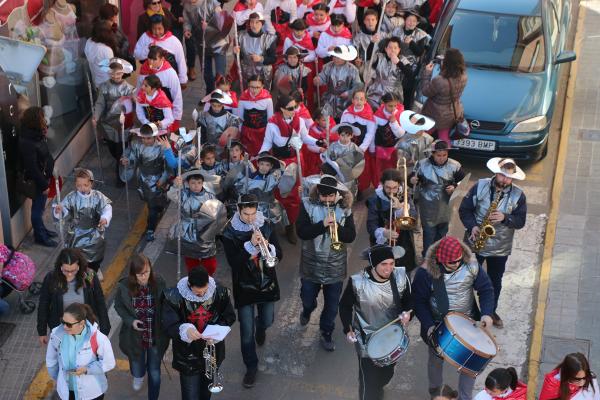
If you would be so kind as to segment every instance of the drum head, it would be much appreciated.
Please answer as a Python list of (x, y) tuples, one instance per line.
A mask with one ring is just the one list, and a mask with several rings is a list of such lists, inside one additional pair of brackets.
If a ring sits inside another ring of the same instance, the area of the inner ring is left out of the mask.
[(369, 340), (367, 346), (367, 352), (370, 358), (377, 359), (387, 356), (402, 344), (405, 335), (404, 330), (399, 324), (393, 324), (380, 331), (373, 334)]
[(465, 317), (459, 314), (451, 313), (446, 316), (447, 326), (455, 332), (457, 336), (462, 342), (471, 347), (476, 351), (494, 357), (497, 352), (497, 346), (493, 340), (481, 327), (474, 325), (472, 320)]

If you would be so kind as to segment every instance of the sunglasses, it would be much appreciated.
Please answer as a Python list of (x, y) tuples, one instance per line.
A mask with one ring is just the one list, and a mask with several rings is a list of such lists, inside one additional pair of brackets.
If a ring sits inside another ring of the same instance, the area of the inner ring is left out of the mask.
[(586, 380), (586, 377), (579, 378), (575, 377), (570, 379), (569, 378), (569, 382), (574, 383), (580, 382)]
[(81, 321), (81, 320), (74, 323), (70, 323), (65, 321), (61, 319), (61, 324), (70, 329), (71, 328), (76, 325), (80, 323)]
[(151, 5), (160, 5), (161, 4), (160, 0), (159, 2), (151, 2)]
[(299, 107), (297, 106), (290, 106), (282, 108), (287, 111), (294, 111)]

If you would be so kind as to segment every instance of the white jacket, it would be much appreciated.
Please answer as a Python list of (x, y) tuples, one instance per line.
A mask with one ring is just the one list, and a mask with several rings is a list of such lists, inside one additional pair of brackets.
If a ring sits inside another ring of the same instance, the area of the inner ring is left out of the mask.
[[(97, 355), (93, 353), (90, 340), (84, 343), (77, 355), (75, 364), (79, 367), (87, 367), (87, 373), (76, 377), (75, 379), (80, 400), (90, 400), (100, 396), (107, 391), (108, 387), (107, 379), (105, 373), (111, 370), (115, 367), (115, 360), (111, 344), (108, 338), (98, 330), (98, 326), (95, 322), (92, 326), (87, 322), (88, 326), (91, 330), (90, 337), (96, 332), (96, 337), (98, 346)], [(67, 374), (64, 369), (60, 348), (61, 342), (63, 337), (66, 333), (62, 325), (60, 325), (52, 330), (47, 348), (46, 361), (46, 365), (50, 376), (56, 381), (58, 394), (61, 399), (68, 400), (69, 396), (69, 390), (67, 380)]]
[(150, 36), (145, 32), (138, 40), (134, 49), (134, 57), (141, 61), (147, 60), (150, 45), (156, 45), (166, 50), (173, 55), (177, 64), (177, 72), (180, 83), (184, 84), (188, 82), (187, 73), (187, 66), (183, 47), (178, 38), (171, 34), (165, 34), (160, 40)]
[(101, 84), (109, 80), (110, 76), (108, 72), (103, 71), (98, 64), (101, 61), (114, 57), (112, 49), (103, 43), (98, 43), (88, 38), (85, 45), (84, 51), (86, 58), (88, 61), (93, 83), (96, 88)]

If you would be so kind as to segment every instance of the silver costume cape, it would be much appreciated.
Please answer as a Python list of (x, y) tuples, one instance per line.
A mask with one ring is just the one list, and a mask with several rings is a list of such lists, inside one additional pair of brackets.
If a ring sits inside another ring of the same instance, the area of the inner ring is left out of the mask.
[(110, 141), (121, 143), (121, 125), (120, 121), (121, 107), (116, 103), (122, 97), (130, 97), (134, 94), (135, 88), (126, 81), (116, 84), (109, 79), (98, 87), (98, 96), (95, 104), (94, 117), (98, 123), (97, 125)]
[[(289, 66), (288, 64), (284, 62), (278, 66), (275, 72), (274, 79), (274, 84), (273, 91), (277, 91), (278, 93), (282, 93), (289, 94), (288, 91), (283, 90), (281, 83), (284, 79), (288, 79), (291, 78), (291, 83), (285, 85), (290, 87), (290, 92), (300, 88), (304, 89), (302, 86), (302, 80), (300, 76), (302, 72), (302, 78), (307, 78), (311, 71), (307, 65), (301, 64), (294, 68)], [(312, 83), (308, 81), (308, 85), (311, 85)]]
[[(177, 246), (177, 234), (181, 233), (181, 243), (182, 255), (196, 259), (207, 258), (216, 255), (216, 247), (215, 236), (220, 233), (227, 223), (227, 213), (224, 204), (217, 200), (214, 194), (204, 189), (199, 193), (193, 193), (187, 187), (181, 190), (181, 225), (175, 224), (171, 226), (168, 237), (169, 241), (167, 249), (171, 252), (176, 252)], [(172, 186), (168, 193), (169, 199), (175, 202), (179, 201), (178, 189)]]
[[(206, 50), (209, 54), (214, 53), (226, 55), (229, 44), (228, 36), (229, 32), (219, 29), (219, 25), (223, 25), (223, 22), (219, 23), (217, 19), (221, 17), (214, 10), (222, 5), (216, 0), (198, 0), (195, 5), (188, 2), (183, 2), (183, 14), (185, 21), (184, 28), (191, 30), (197, 48), (201, 50), (203, 33), (202, 26), (202, 21), (207, 21), (206, 35), (205, 42), (207, 46)], [(206, 7), (206, 15), (203, 14)], [(205, 7), (204, 2), (208, 2)]]
[(367, 93), (368, 100), (372, 107), (378, 108), (381, 103), (382, 96), (387, 93), (393, 93), (399, 98), (401, 103), (403, 100), (403, 88), (402, 83), (404, 76), (399, 64), (409, 65), (408, 59), (401, 55), (399, 63), (395, 66), (385, 53), (377, 53), (374, 62), (375, 69), (373, 78), (368, 86)]
[[(265, 218), (270, 222), (274, 224), (279, 223), (285, 217), (284, 222), (287, 221), (287, 217), (282, 206), (275, 197), (275, 189), (280, 187), (282, 175), (281, 171), (278, 169), (264, 176), (257, 173), (251, 173), (247, 180), (245, 174), (241, 175), (235, 183), (236, 194), (245, 193), (254, 194), (258, 197), (259, 205), (258, 210), (261, 211)], [(295, 178), (292, 186), (295, 184)]]
[(206, 140), (206, 144), (210, 144), (215, 146), (217, 151), (217, 157), (221, 155), (223, 151), (223, 146), (219, 145), (219, 140), (223, 132), (228, 128), (232, 127), (240, 129), (242, 123), (241, 119), (230, 112), (226, 111), (221, 115), (215, 116), (209, 111), (202, 111), (198, 117), (198, 118), (195, 124), (201, 128), (203, 140)]
[(390, 17), (386, 14), (384, 14), (381, 25), (381, 32), (389, 35), (387, 36), (392, 36), (392, 33), (395, 29), (404, 27), (404, 18), (399, 15), (395, 15)]
[[(321, 83), (327, 86), (327, 90), (323, 95), (323, 100), (322, 104), (323, 108), (327, 107), (327, 114), (339, 121), (343, 112), (351, 103), (352, 92), (363, 85), (360, 78), (358, 69), (352, 64), (348, 62), (342, 65), (336, 65), (331, 61), (325, 65), (319, 75)], [(343, 93), (347, 96), (344, 98), (340, 97)]]
[[(509, 227), (502, 223), (498, 223), (493, 225), (496, 230), (495, 236), (487, 239), (484, 247), (477, 255), (485, 257), (492, 256), (507, 256), (511, 254), (514, 233), (515, 229)], [(480, 225), (491, 203), (491, 191), (496, 189), (492, 187), (491, 178), (485, 178), (479, 180), (477, 184), (477, 193), (473, 200), (476, 206), (475, 214), (477, 223)], [(503, 190), (497, 209), (506, 215), (511, 214), (514, 209), (517, 208), (519, 199), (523, 193), (522, 189), (513, 184)]]
[(417, 203), (422, 224), (430, 227), (445, 223), (449, 223), (451, 218), (452, 210), (449, 204), (450, 197), (444, 189), (449, 185), (457, 186), (458, 182), (454, 182), (454, 174), (461, 168), (461, 164), (455, 160), (449, 158), (445, 164), (440, 166), (436, 165), (428, 158), (419, 162), (415, 170), (420, 182), (416, 187), (416, 195), (419, 199)]
[(256, 37), (251, 36), (248, 32), (244, 31), (239, 34), (240, 58), (241, 62), (243, 79), (247, 82), (252, 75), (261, 75), (265, 80), (265, 87), (270, 89), (270, 85), (272, 76), (272, 66), (253, 62), (250, 57), (252, 54), (264, 56), (268, 49), (272, 46), (273, 42), (277, 40), (277, 36), (266, 33), (263, 32), (260, 36)]
[(138, 183), (138, 191), (143, 201), (147, 202), (149, 207), (162, 207), (166, 205), (167, 201), (165, 191), (158, 187), (159, 183), (162, 187), (167, 181), (168, 175), (166, 169), (162, 146), (156, 143), (151, 146), (146, 146), (139, 140), (133, 140), (122, 157), (128, 158), (129, 164), (126, 166), (120, 165), (120, 176), (123, 181), (129, 181), (137, 171)]
[(400, 138), (397, 144), (397, 156), (399, 160), (402, 157), (406, 157), (409, 170), (415, 166), (417, 162), (429, 157), (431, 144), (434, 140), (428, 133), (424, 133), (420, 136), (407, 134)]
[[(351, 276), (351, 281), (352, 287), (357, 303), (354, 304), (353, 319), (352, 323), (354, 331), (358, 332), (356, 345), (357, 351), (360, 357), (368, 357), (366, 350), (366, 346), (372, 334), (385, 325), (398, 317), (399, 305), (395, 304), (392, 287), (389, 281), (383, 282), (377, 282), (370, 279), (366, 269)], [(402, 296), (407, 286), (410, 287), (410, 282), (404, 267), (395, 267), (393, 273), (393, 278), (395, 279), (399, 295)]]
[(106, 206), (112, 204), (112, 201), (101, 192), (92, 189), (88, 196), (81, 195), (74, 191), (65, 196), (61, 203), (63, 209), (67, 213), (63, 220), (66, 228), (66, 233), (65, 242), (67, 247), (80, 249), (88, 262), (99, 262), (103, 260), (105, 248), (104, 229), (97, 228)]
[[(475, 300), (473, 285), (480, 268), (476, 261), (468, 264), (463, 263), (459, 269), (452, 273), (444, 273), (443, 276), (449, 303), (449, 307), (448, 311), (456, 311), (465, 314), (473, 319), (473, 307)], [(430, 296), (430, 304), (434, 320), (441, 321), (443, 318), (439, 311), (435, 296)]]
[(343, 183), (347, 186), (354, 196), (357, 194), (358, 188), (356, 180), (362, 173), (365, 167), (364, 154), (356, 144), (352, 142), (347, 145), (343, 145), (337, 141), (332, 143), (329, 148), (329, 156), (331, 160), (336, 162), (339, 167), (340, 171), (343, 176)]
[(416, 43), (424, 39), (427, 46), (431, 40), (431, 37), (424, 31), (419, 28), (414, 29), (414, 30), (410, 35), (406, 35), (404, 30), (404, 26), (396, 28), (391, 35), (400, 38), (401, 42), (401, 54), (405, 56), (413, 67), (413, 71), (416, 69), (419, 59), (410, 49), (410, 45), (405, 43), (404, 40), (408, 37), (412, 38)]
[[(371, 42), (371, 38), (375, 35), (360, 31), (354, 34), (352, 41), (358, 52), (358, 56), (363, 62), (359, 69), (360, 75), (363, 80), (365, 75), (365, 70), (367, 67), (368, 61), (377, 54), (379, 46), (382, 40), (388, 36), (384, 33), (380, 33), (380, 38), (379, 42), (375, 43)], [(371, 48), (368, 47), (372, 44)]]

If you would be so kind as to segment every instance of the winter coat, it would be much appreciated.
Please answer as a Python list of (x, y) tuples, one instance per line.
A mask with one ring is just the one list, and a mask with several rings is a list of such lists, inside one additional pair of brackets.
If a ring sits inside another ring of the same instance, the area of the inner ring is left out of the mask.
[[(114, 368), (116, 363), (110, 341), (107, 336), (100, 332), (96, 323), (92, 324), (86, 320), (88, 330), (87, 339), (83, 344), (76, 356), (76, 367), (87, 367), (87, 372), (75, 378), (79, 400), (93, 400), (105, 393), (109, 387), (105, 373)], [(46, 359), (46, 365), (50, 376), (56, 383), (59, 397), (64, 400), (69, 399), (68, 374), (64, 367), (61, 351), (61, 342), (66, 333), (61, 325), (52, 330), (47, 348)], [(94, 352), (91, 339), (95, 332), (97, 347)]]
[[(461, 119), (464, 115), (464, 110), (463, 105), (460, 99), (467, 83), (467, 76), (464, 74), (457, 78), (452, 78), (448, 79), (440, 75), (438, 75), (431, 80), (431, 72), (424, 71), (423, 80), (422, 92), (427, 98), (421, 113), (435, 120), (435, 130), (451, 129), (455, 124), (456, 119)], [(453, 110), (451, 98), (455, 100), (456, 118)], [(449, 81), (451, 82), (452, 92), (452, 97), (451, 93)]]
[[(47, 328), (52, 329), (60, 325), (63, 314), (63, 292), (56, 287), (56, 281), (54, 277), (55, 272), (51, 271), (45, 277), (40, 292), (37, 320), (37, 330), (39, 336), (47, 336)], [(90, 306), (98, 319), (100, 330), (103, 334), (108, 335), (110, 331), (110, 322), (108, 316), (107, 307), (101, 285), (96, 275), (93, 270), (88, 269), (84, 279), (84, 286), (78, 290), (83, 290), (84, 299), (84, 303)]]
[[(539, 396), (539, 400), (554, 400), (560, 397), (560, 369), (555, 369), (545, 375), (543, 385)], [(584, 389), (573, 384), (569, 384), (569, 400), (600, 400), (600, 390), (595, 374), (592, 380), (592, 385), (586, 389)]]
[(37, 195), (49, 188), (49, 181), (54, 169), (54, 161), (48, 147), (46, 138), (42, 131), (23, 128), (20, 133), (19, 140), (19, 151), (24, 172), (27, 179), (32, 179), (35, 183)]
[[(138, 319), (132, 304), (132, 297), (128, 287), (128, 277), (121, 279), (117, 287), (117, 292), (114, 304), (116, 311), (122, 319), (122, 323), (119, 335), (119, 347), (126, 356), (131, 359), (139, 359), (143, 352), (142, 343), (142, 333), (133, 329), (132, 324), (134, 320)], [(156, 286), (152, 292), (155, 309), (153, 320), (154, 323), (152, 328), (154, 345), (157, 347), (159, 357), (161, 360), (169, 344), (169, 338), (161, 327), (162, 304), (161, 299), (166, 286), (165, 280), (160, 276), (155, 274), (155, 278)]]

